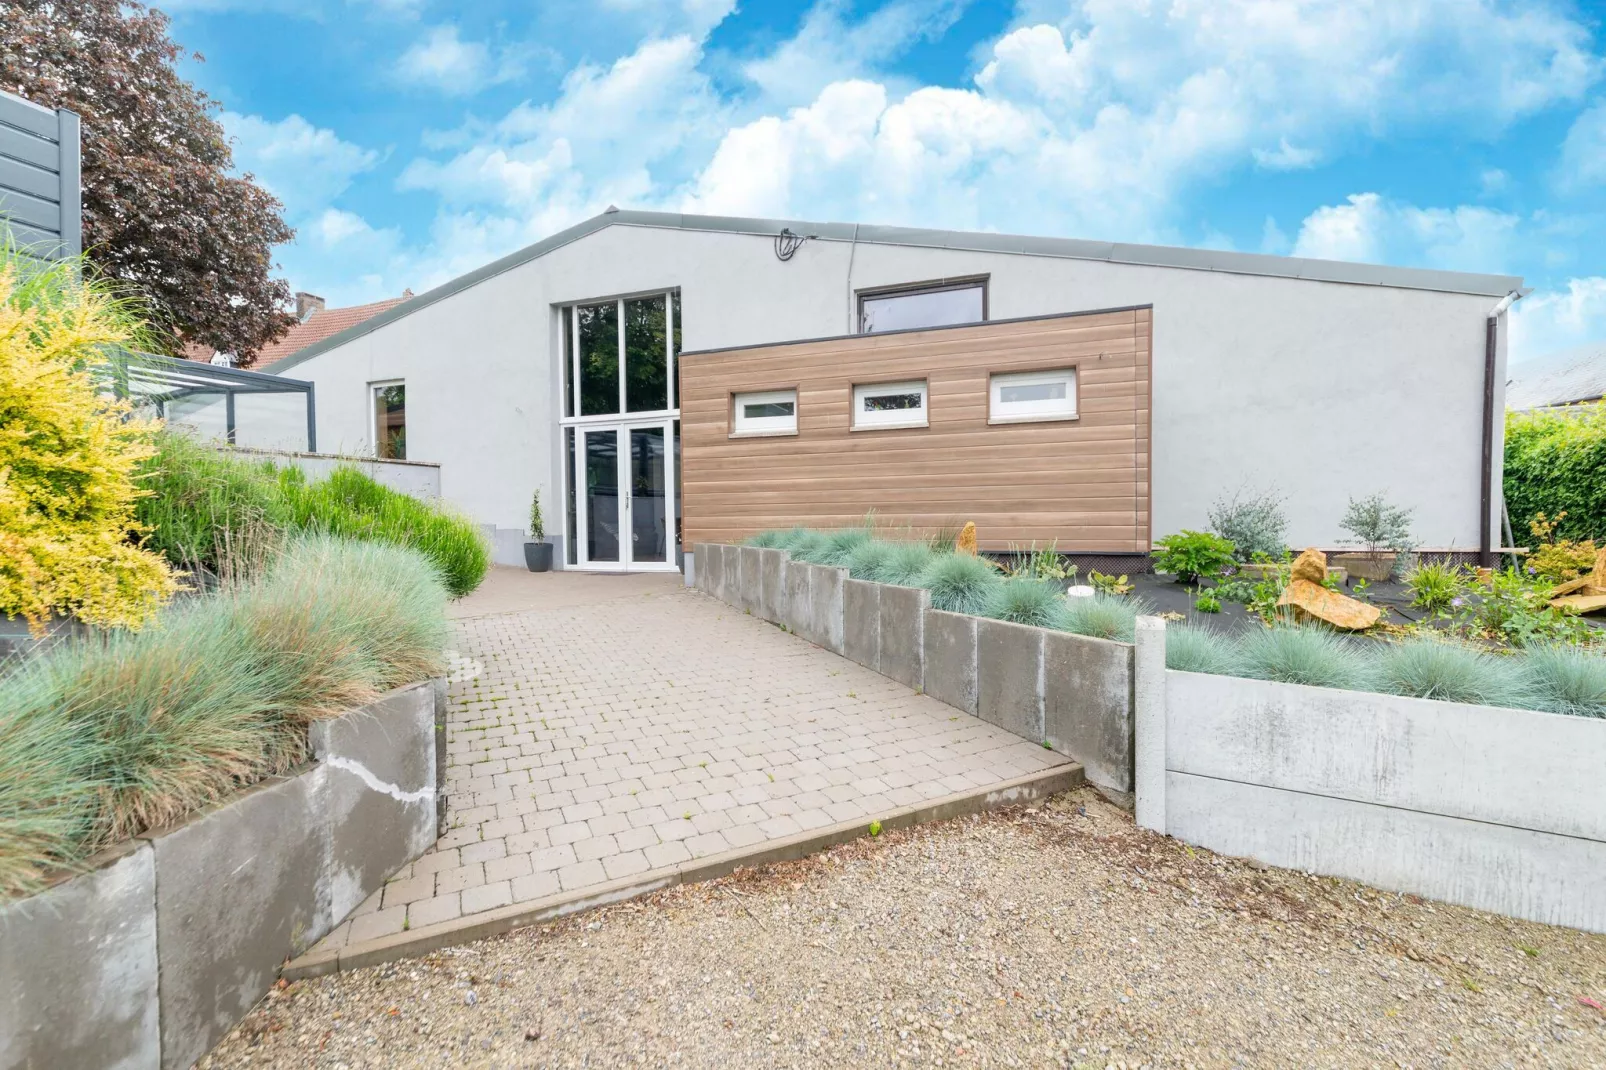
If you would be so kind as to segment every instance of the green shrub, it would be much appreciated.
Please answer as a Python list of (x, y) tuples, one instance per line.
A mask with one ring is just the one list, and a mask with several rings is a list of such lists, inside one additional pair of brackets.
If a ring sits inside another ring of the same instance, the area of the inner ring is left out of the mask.
[(894, 544), (872, 539), (864, 542), (850, 552), (845, 563), (851, 577), (856, 579), (875, 581), (888, 561), (895, 552)]
[(415, 551), (313, 536), (295, 541), (259, 580), (175, 605), (144, 631), (65, 641), (0, 676), (0, 892), (19, 894), (35, 889), (47, 867), (75, 865), (101, 846), (175, 819), (265, 776), (287, 771), (307, 755), (307, 722), (370, 700), (386, 690), (442, 672), (447, 594), (433, 566)]
[(900, 542), (891, 544), (892, 550), (869, 578), (878, 582), (902, 586), (918, 586), (919, 578), (938, 555), (925, 542)]
[(1237, 675), (1237, 660), (1235, 647), (1230, 640), (1209, 626), (1184, 626), (1167, 626), (1166, 633), (1166, 668), (1190, 672), (1226, 675)]
[(1371, 678), (1370, 665), (1355, 644), (1320, 626), (1280, 624), (1269, 628), (1258, 629), (1241, 637), (1238, 644), (1239, 666), (1243, 675), (1258, 679), (1355, 690), (1366, 690)]
[(280, 471), (280, 483), (288, 499), (294, 524), (302, 530), (417, 549), (434, 563), (452, 596), (462, 597), (480, 585), (490, 564), (490, 549), (480, 529), (469, 520), (446, 510), (439, 503), (427, 503), (386, 487), (351, 466), (341, 466), (320, 482), (308, 483), (297, 469)]
[(1382, 494), (1378, 493), (1359, 499), (1350, 498), (1346, 511), (1339, 524), (1342, 529), (1351, 533), (1359, 544), (1369, 553), (1393, 552), (1400, 555), (1410, 550), (1412, 545), (1411, 526), (1412, 510), (1391, 505)]
[(1283, 507), (1284, 498), (1273, 490), (1254, 494), (1241, 489), (1229, 498), (1217, 499), (1206, 514), (1213, 531), (1233, 544), (1233, 552), (1238, 561), (1248, 562), (1254, 560), (1257, 554), (1272, 557), (1280, 556), (1286, 548), (1285, 539), (1287, 520)]
[(207, 445), (186, 434), (169, 430), (156, 436), (157, 453), (143, 464), (140, 485), (151, 493), (136, 502), (136, 517), (148, 530), (144, 546), (161, 553), (175, 566), (194, 572), (203, 570), (226, 581), (251, 575), (264, 564), (281, 539), (292, 517), (272, 462), (248, 460)]
[(950, 612), (980, 615), (985, 612), (1002, 580), (998, 572), (985, 560), (971, 555), (955, 553), (935, 556), (918, 578), (916, 585), (931, 591), (931, 604), (933, 608)]
[(1056, 626), (1065, 631), (1099, 638), (1129, 642), (1133, 642), (1136, 618), (1150, 611), (1150, 607), (1144, 600), (1106, 594), (1097, 592), (1090, 596), (1069, 598), (1064, 601), (1064, 612)]
[(1193, 604), (1194, 609), (1200, 612), (1215, 614), (1220, 612), (1222, 607), (1221, 600), (1211, 588), (1197, 591)]
[(991, 604), (986, 608), (985, 616), (1020, 624), (1041, 627), (1051, 627), (1063, 618), (1066, 599), (1057, 585), (1039, 580), (1024, 578), (1010, 578), (997, 586)]
[(1412, 605), (1435, 612), (1450, 608), (1454, 599), (1463, 592), (1464, 582), (1461, 570), (1452, 564), (1442, 563), (1420, 563), (1406, 575), (1405, 582), (1412, 595)]
[(1606, 402), (1558, 413), (1508, 413), (1505, 434), (1504, 493), (1512, 521), (1525, 520), (1540, 514), (1568, 514), (1556, 532), (1557, 538), (1606, 542)]
[(1158, 540), (1154, 544), (1158, 552), (1154, 556), (1155, 567), (1160, 571), (1174, 576), (1180, 583), (1196, 583), (1201, 578), (1212, 578), (1220, 575), (1234, 564), (1234, 546), (1232, 542), (1211, 533), (1185, 530)]
[(1606, 717), (1606, 655), (1577, 647), (1553, 645), (1531, 648), (1522, 658), (1523, 676), (1533, 708), (1559, 713), (1598, 718)]
[(1515, 667), (1509, 660), (1454, 642), (1437, 639), (1418, 639), (1384, 646), (1376, 658), (1373, 685), (1376, 689), (1395, 694), (1452, 702), (1499, 706), (1519, 706), (1523, 704), (1522, 684)]

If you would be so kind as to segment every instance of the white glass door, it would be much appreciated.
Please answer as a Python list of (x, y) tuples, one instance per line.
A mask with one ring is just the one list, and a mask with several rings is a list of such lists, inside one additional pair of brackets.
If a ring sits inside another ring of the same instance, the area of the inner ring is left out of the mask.
[(676, 570), (676, 555), (673, 492), (673, 450), (669, 421), (646, 424), (583, 426), (576, 429), (578, 438), (571, 476), (577, 489), (578, 567), (617, 571)]

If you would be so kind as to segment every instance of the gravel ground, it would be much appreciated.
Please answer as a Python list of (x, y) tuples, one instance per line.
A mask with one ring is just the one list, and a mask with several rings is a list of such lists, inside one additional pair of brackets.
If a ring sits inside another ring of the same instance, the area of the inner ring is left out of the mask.
[(1136, 829), (1127, 814), (1083, 789), (1033, 809), (1009, 811), (860, 840), (811, 859), (732, 876), (406, 962), (277, 988), (201, 1067), (480, 1067), (1199, 1066), (1606, 1066), (1606, 938), (1526, 923), (1223, 858)]

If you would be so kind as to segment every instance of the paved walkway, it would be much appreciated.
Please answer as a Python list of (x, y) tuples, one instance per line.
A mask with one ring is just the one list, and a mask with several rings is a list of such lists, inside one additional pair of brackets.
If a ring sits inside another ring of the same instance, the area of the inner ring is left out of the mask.
[(449, 691), (449, 833), (320, 943), (318, 950), (341, 948), (490, 911), (653, 871), (980, 789), (1066, 763), (1062, 757), (967, 715), (682, 585), (678, 575), (613, 576), (496, 569), (481, 590), (456, 605), (458, 643)]

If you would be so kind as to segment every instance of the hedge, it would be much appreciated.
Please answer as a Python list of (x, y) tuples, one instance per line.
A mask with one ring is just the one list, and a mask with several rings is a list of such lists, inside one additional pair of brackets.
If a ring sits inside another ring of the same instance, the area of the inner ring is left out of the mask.
[(1606, 540), (1606, 402), (1567, 412), (1508, 413), (1506, 422), (1504, 492), (1514, 533), (1521, 543), (1526, 534), (1528, 522), (1540, 511), (1552, 517), (1564, 510), (1567, 515), (1556, 533), (1562, 538)]

